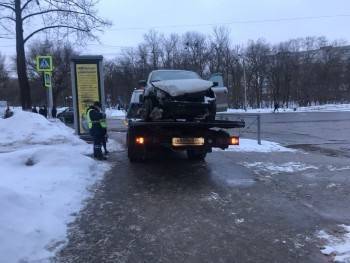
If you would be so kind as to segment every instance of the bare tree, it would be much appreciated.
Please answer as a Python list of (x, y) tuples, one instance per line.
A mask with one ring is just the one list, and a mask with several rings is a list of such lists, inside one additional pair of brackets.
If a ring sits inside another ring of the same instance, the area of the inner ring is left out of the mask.
[(5, 58), (0, 52), (0, 88), (2, 88), (5, 84), (9, 78), (8, 72), (5, 67)]
[(8, 36), (15, 35), (16, 43), (16, 60), (18, 79), (20, 88), (21, 102), (23, 108), (27, 109), (31, 107), (31, 96), (30, 87), (27, 74), (25, 46), (31, 38), (42, 32), (55, 32), (57, 38), (74, 35), (80, 40), (87, 38), (96, 38), (95, 31), (101, 31), (109, 22), (99, 17), (95, 8), (99, 0), (0, 0), (0, 29), (5, 32), (2, 36), (5, 34)]
[(247, 69), (247, 73), (249, 92), (248, 92), (250, 100), (250, 104), (256, 107), (261, 108), (263, 100), (264, 86), (267, 74), (268, 57), (270, 54), (270, 47), (264, 40), (260, 39), (257, 41), (250, 41), (247, 47), (246, 52)]
[(162, 50), (161, 45), (163, 37), (161, 34), (154, 30), (150, 30), (147, 34), (144, 35), (144, 39), (150, 55), (152, 67), (155, 69), (159, 68), (160, 64), (160, 59), (162, 56)]
[(185, 60), (184, 63), (184, 68), (196, 71), (202, 76), (204, 75), (208, 59), (208, 45), (207, 40), (205, 35), (195, 32), (188, 32), (184, 34), (183, 39), (184, 48), (185, 48), (183, 56)]

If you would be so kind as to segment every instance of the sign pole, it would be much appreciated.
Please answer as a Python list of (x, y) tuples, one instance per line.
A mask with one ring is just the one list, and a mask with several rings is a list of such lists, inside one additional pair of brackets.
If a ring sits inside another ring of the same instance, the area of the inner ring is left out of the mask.
[(52, 77), (52, 73), (48, 71), (47, 71), (43, 73), (43, 84), (44, 88), (46, 88), (47, 106), (48, 115), (51, 119), (52, 117), (53, 99), (53, 92)]
[(42, 72), (43, 87), (46, 88), (46, 94), (47, 100), (46, 98), (47, 103), (47, 107), (46, 107), (48, 115), (51, 119), (52, 116), (53, 100), (52, 88), (53, 89), (52, 81), (52, 77), (53, 65), (52, 56), (37, 56), (36, 59), (36, 66), (37, 72)]
[(48, 100), (47, 99), (48, 105), (48, 115), (51, 119), (52, 118), (52, 114), (53, 102), (53, 96), (52, 87), (48, 87), (50, 88), (47, 88)]

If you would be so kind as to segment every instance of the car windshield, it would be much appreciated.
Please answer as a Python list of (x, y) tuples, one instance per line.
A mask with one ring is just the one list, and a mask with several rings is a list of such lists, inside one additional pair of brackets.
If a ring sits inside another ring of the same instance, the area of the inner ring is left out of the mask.
[(170, 70), (168, 71), (157, 71), (153, 72), (151, 78), (151, 82), (166, 80), (171, 80), (190, 79), (200, 79), (199, 75), (197, 73), (190, 71), (180, 71)]

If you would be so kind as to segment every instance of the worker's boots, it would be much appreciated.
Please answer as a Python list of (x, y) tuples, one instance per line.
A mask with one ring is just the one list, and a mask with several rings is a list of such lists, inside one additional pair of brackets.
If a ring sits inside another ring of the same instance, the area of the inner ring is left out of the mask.
[(107, 158), (103, 155), (101, 147), (101, 145), (94, 145), (94, 158), (98, 160), (107, 160)]

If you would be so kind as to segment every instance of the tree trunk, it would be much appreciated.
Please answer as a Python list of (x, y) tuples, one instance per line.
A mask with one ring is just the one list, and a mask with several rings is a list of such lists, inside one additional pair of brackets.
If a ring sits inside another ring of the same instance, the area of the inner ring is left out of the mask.
[(16, 57), (17, 69), (18, 79), (20, 91), (20, 97), (21, 105), (24, 110), (31, 108), (31, 96), (30, 87), (27, 74), (26, 62), (24, 42), (23, 31), (23, 26), (21, 6), (21, 0), (15, 0), (16, 27), (16, 45), (17, 59)]

